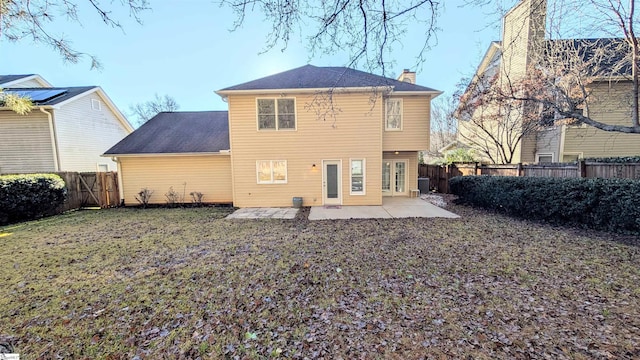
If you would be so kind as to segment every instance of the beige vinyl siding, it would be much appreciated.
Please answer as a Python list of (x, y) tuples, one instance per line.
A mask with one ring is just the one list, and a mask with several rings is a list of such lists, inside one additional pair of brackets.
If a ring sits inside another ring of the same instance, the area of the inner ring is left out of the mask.
[(29, 80), (23, 81), (12, 84), (6, 87), (15, 88), (37, 88), (46, 87), (41, 84), (35, 79), (31, 79)]
[(55, 171), (55, 162), (50, 129), (47, 115), (36, 110), (27, 115), (19, 115), (10, 111), (0, 111), (0, 173), (15, 173)]
[[(418, 152), (399, 152), (399, 154), (395, 154), (394, 152), (384, 152), (383, 156), (383, 160), (408, 160), (407, 169), (407, 196), (410, 190), (414, 189), (418, 189), (418, 161), (419, 157)], [(382, 175), (379, 181), (381, 183)]]
[[(54, 110), (54, 120), (58, 141), (61, 171), (96, 171), (98, 164), (107, 164), (110, 171), (117, 171), (117, 166), (110, 158), (100, 157), (104, 152), (121, 140), (129, 133), (122, 124), (97, 93), (93, 92), (64, 105), (58, 110)], [(101, 110), (93, 110), (91, 102), (92, 98), (101, 102)]]
[[(590, 127), (577, 127), (567, 126), (565, 132), (563, 153), (582, 153), (585, 158), (592, 157), (628, 156), (640, 154), (640, 134), (625, 134), (617, 132), (606, 132)], [(604, 82), (592, 85), (594, 101), (590, 106), (590, 116), (599, 121), (611, 124), (630, 126), (631, 122), (630, 105), (627, 99), (631, 91), (631, 82), (624, 82), (612, 83)]]
[(508, 74), (510, 77), (503, 79), (503, 84), (507, 84), (508, 81), (515, 81), (521, 78), (525, 75), (528, 65), (533, 59), (535, 55), (533, 51), (539, 51), (542, 47), (545, 35), (545, 23), (546, 1), (542, 0), (523, 0), (505, 15), (503, 22), (502, 53), (501, 70), (502, 75)]
[(151, 204), (162, 204), (166, 203), (165, 195), (171, 186), (177, 192), (185, 195), (185, 202), (191, 202), (190, 192), (200, 192), (204, 194), (203, 201), (207, 203), (232, 203), (231, 169), (230, 156), (226, 155), (202, 155), (200, 156), (164, 156), (142, 157), (120, 157), (120, 167), (125, 205), (130, 206), (139, 204), (135, 197), (144, 187), (153, 191), (151, 198)]
[[(420, 151), (429, 149), (430, 123), (430, 96), (410, 96), (398, 97), (394, 96), (392, 99), (402, 98), (402, 130), (398, 131), (383, 131), (383, 151)], [(384, 125), (384, 113), (383, 115), (383, 127)]]
[(560, 150), (560, 142), (562, 130), (561, 126), (555, 127), (540, 131), (537, 133), (536, 146), (536, 153), (550, 153), (554, 154), (554, 161), (558, 161), (562, 159), (559, 158)]
[[(310, 106), (314, 100), (314, 94), (294, 94), (288, 93), (281, 96), (296, 98), (296, 131), (258, 131), (256, 124), (256, 100), (257, 95), (232, 95), (228, 97), (234, 183), (234, 205), (240, 207), (286, 207), (292, 205), (292, 197), (303, 197), (303, 206), (319, 206), (323, 204), (323, 193), (322, 174), (323, 160), (342, 160), (342, 204), (347, 205), (376, 205), (382, 202), (381, 189), (382, 128), (382, 101), (379, 96), (372, 106), (369, 93), (351, 94), (334, 94), (333, 107), (339, 109), (335, 118), (318, 116), (317, 109), (322, 114), (326, 109), (318, 109)], [(256, 184), (256, 160), (287, 160), (287, 184)], [(365, 159), (366, 195), (350, 195), (350, 159)], [(317, 169), (312, 169), (314, 163)]]
[(522, 137), (520, 145), (520, 152), (514, 156), (512, 163), (530, 163), (535, 162), (535, 157), (537, 146), (537, 138), (538, 134), (529, 134)]

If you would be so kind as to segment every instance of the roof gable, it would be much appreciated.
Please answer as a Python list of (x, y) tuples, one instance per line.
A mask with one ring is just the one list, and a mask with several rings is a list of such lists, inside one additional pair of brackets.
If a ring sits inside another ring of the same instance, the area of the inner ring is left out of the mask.
[(126, 137), (107, 151), (103, 155), (113, 155), (171, 154), (182, 153), (215, 153), (229, 149), (228, 111), (200, 111), (198, 112), (161, 112)]
[(52, 87), (52, 85), (38, 74), (25, 74), (23, 75), (0, 75), (0, 88), (5, 87), (11, 87), (13, 86), (18, 87), (20, 83), (26, 82), (30, 80), (35, 80), (38, 84), (43, 85), (40, 87)]
[(360, 88), (383, 87), (392, 87), (394, 92), (439, 92), (431, 88), (401, 81), (344, 67), (318, 67), (311, 65), (306, 65), (301, 67), (251, 81), (222, 89), (219, 93), (230, 91), (265, 90), (278, 89), (315, 89), (338, 88)]

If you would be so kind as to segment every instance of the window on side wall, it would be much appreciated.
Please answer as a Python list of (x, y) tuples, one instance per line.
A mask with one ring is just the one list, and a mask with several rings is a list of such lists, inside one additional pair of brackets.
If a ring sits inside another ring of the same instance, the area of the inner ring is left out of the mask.
[(562, 162), (566, 163), (573, 162), (577, 161), (582, 158), (582, 153), (564, 153), (562, 157)]
[(287, 162), (284, 160), (260, 160), (256, 162), (257, 180), (257, 184), (280, 184), (287, 183)]
[(92, 109), (96, 111), (100, 111), (101, 109), (101, 101), (96, 99), (91, 99), (91, 105)]
[(385, 129), (391, 131), (395, 131), (402, 130), (402, 99), (387, 99), (385, 102)]
[(539, 153), (541, 154), (536, 154), (536, 162), (539, 163), (552, 163), (553, 161), (553, 153)]
[(296, 130), (295, 109), (295, 99), (291, 98), (280, 98), (278, 99), (257, 99), (258, 129), (261, 130)]
[(351, 159), (351, 171), (350, 175), (351, 182), (351, 186), (350, 195), (365, 195), (365, 159)]

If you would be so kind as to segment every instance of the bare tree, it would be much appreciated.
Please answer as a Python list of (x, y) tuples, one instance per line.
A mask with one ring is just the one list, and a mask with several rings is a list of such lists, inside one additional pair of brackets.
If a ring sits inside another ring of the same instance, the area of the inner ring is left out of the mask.
[(179, 110), (179, 106), (175, 99), (168, 95), (160, 96), (155, 93), (154, 99), (141, 103), (129, 106), (132, 116), (136, 118), (135, 123), (139, 126), (145, 123), (160, 112), (173, 112)]
[(457, 101), (453, 96), (446, 97), (441, 96), (431, 102), (430, 135), (430, 155), (439, 155), (439, 150), (456, 140), (457, 128), (457, 121), (454, 114), (455, 113)]
[[(546, 20), (543, 24), (544, 34), (538, 39), (531, 39), (527, 56), (531, 57), (524, 75), (511, 73), (504, 66), (500, 75), (501, 97), (521, 103), (523, 107), (539, 113), (542, 109), (546, 115), (542, 120), (548, 120), (550, 114), (555, 121), (578, 125), (583, 124), (605, 131), (627, 133), (640, 133), (639, 114), (640, 110), (638, 97), (640, 85), (638, 72), (640, 64), (640, 48), (636, 31), (640, 18), (636, 12), (634, 0), (556, 0), (547, 2), (535, 0), (541, 7), (545, 7)], [(611, 123), (601, 109), (605, 106), (612, 106), (612, 101), (620, 108), (628, 109), (626, 123)], [(503, 61), (511, 61), (507, 57), (519, 56), (517, 51), (510, 51), (511, 42), (502, 43)], [(604, 88), (615, 88), (616, 96), (608, 96)], [(474, 4), (486, 4), (488, 0), (477, 0)], [(525, 35), (527, 30), (522, 27), (521, 31)]]
[[(69, 40), (60, 35), (51, 32), (47, 27), (59, 17), (72, 22), (81, 23), (78, 11), (78, 1), (68, 0), (0, 0), (0, 42), (6, 40), (11, 42), (28, 41), (38, 44), (47, 45), (60, 54), (64, 61), (77, 64), (81, 58), (88, 57), (90, 61), (92, 69), (101, 67), (99, 60), (94, 56), (77, 50), (72, 47)], [(8, 108), (19, 114), (24, 115), (30, 112), (33, 106), (32, 102), (27, 98), (5, 93), (0, 88), (0, 105)], [(97, 0), (87, 0), (91, 8), (97, 13), (99, 17), (106, 25), (117, 28), (122, 28), (121, 24), (112, 16), (110, 8), (106, 7)], [(130, 14), (137, 22), (141, 24), (140, 12), (149, 9), (147, 0), (120, 0), (121, 4), (128, 7)]]
[[(463, 92), (458, 91), (460, 102), (455, 114), (459, 121), (458, 126), (458, 135), (461, 140), (493, 164), (508, 164), (514, 161), (524, 138), (535, 133), (545, 125), (540, 122), (540, 113), (530, 108), (531, 104), (524, 100), (511, 98), (498, 83), (500, 78), (498, 74), (494, 74), (488, 77), (476, 77)], [(525, 92), (531, 90), (524, 86), (518, 89)]]
[(425, 30), (421, 45), (421, 49), (415, 57), (417, 66), (425, 62), (425, 53), (435, 42), (437, 29), (436, 20), (440, 10), (440, 2), (432, 0), (387, 1), (367, 0), (292, 0), (288, 1), (270, 0), (220, 0), (221, 5), (230, 7), (236, 15), (233, 31), (245, 23), (247, 14), (255, 11), (262, 14), (271, 25), (271, 30), (266, 39), (265, 52), (279, 45), (285, 50), (292, 37), (302, 35), (307, 37), (307, 44), (312, 56), (317, 53), (333, 53), (346, 50), (349, 54), (349, 67), (360, 65), (372, 70), (380, 70), (383, 76), (394, 46), (400, 46), (410, 24), (421, 24)]
[[(60, 35), (50, 32), (49, 27), (58, 17), (71, 22), (81, 23), (79, 11), (79, 0), (0, 0), (0, 41), (4, 40), (15, 42), (27, 40), (37, 44), (47, 45), (60, 54), (63, 59), (71, 63), (76, 63), (84, 57), (88, 57), (92, 68), (100, 68), (100, 63), (96, 57), (73, 48), (69, 40)], [(97, 0), (88, 0), (87, 2), (101, 20), (108, 26), (122, 29), (120, 22), (112, 16), (112, 10), (110, 5), (105, 5)], [(130, 16), (134, 18), (137, 22), (141, 23), (140, 14), (145, 10), (149, 9), (147, 0), (119, 0), (120, 4), (128, 8)]]

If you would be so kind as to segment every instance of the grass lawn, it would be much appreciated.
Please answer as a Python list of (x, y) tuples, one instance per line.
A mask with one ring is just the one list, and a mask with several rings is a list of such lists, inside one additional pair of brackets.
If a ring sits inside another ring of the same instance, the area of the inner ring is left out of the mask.
[(468, 358), (571, 358), (640, 358), (640, 252), (636, 238), (530, 223), (463, 207), (453, 207), (462, 219), (393, 219), (308, 222), (301, 216), (294, 220), (223, 220), (230, 210), (209, 208), (193, 209), (119, 209), (79, 212), (3, 228), (0, 258), (0, 341), (11, 342), (22, 359), (95, 359), (227, 358), (248, 359), (281, 358), (369, 359)]

